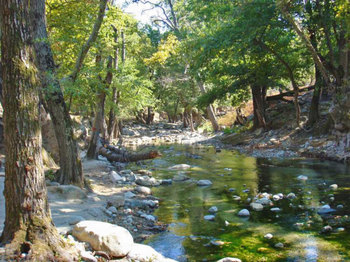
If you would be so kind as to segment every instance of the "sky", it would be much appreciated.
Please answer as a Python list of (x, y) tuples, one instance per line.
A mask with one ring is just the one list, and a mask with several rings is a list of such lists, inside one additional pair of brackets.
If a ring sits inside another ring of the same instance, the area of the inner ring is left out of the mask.
[(149, 10), (152, 6), (149, 4), (133, 3), (126, 5), (126, 1), (124, 0), (122, 1), (117, 1), (118, 6), (122, 8), (122, 10), (129, 14), (133, 15), (135, 18), (144, 24), (150, 24), (151, 22), (151, 17), (154, 16), (158, 16), (160, 15), (159, 10), (154, 9), (150, 10)]

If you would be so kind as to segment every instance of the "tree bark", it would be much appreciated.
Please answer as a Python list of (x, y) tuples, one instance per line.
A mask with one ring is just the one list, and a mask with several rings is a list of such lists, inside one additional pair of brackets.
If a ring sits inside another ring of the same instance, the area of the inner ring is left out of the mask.
[(4, 102), (5, 139), (6, 165), (5, 188), (4, 193), (6, 201), (6, 213), (5, 226), (1, 238), (1, 243), (6, 244), (6, 259), (13, 261), (21, 259), (17, 256), (25, 252), (29, 261), (48, 261), (57, 260), (70, 261), (74, 259), (65, 251), (67, 247), (59, 235), (52, 222), (48, 203), (42, 159), (42, 148), (40, 128), (39, 97), (40, 82), (34, 60), (33, 38), (30, 21), (31, 12), (37, 11), (38, 6), (34, 4), (35, 0), (0, 0), (2, 37), (1, 44), (2, 71)]
[[(208, 117), (210, 121), (215, 132), (219, 131), (220, 129), (220, 127), (218, 123), (215, 115), (214, 110), (212, 105), (210, 105), (207, 107), (207, 111)], [(203, 95), (204, 93), (205, 95), (206, 91), (204, 84), (200, 81), (198, 82), (199, 86), (200, 89)]]
[(46, 111), (51, 115), (56, 137), (59, 145), (60, 170), (59, 175), (59, 182), (62, 184), (75, 184), (81, 187), (83, 186), (83, 176), (81, 162), (78, 154), (78, 150), (76, 142), (73, 137), (73, 131), (72, 122), (65, 102), (60, 84), (55, 74), (55, 70), (56, 66), (54, 62), (53, 56), (47, 35), (45, 13), (45, 1), (41, 0), (30, 0), (31, 11), (31, 21), (34, 40), (34, 45), (36, 56), (36, 63), (40, 73), (42, 88), (41, 99)]
[(299, 128), (300, 124), (300, 108), (298, 100), (299, 94), (299, 89), (295, 79), (293, 71), (289, 64), (288, 64), (286, 60), (285, 60), (273, 49), (264, 43), (258, 40), (255, 41), (261, 46), (261, 47), (275, 56), (286, 69), (287, 72), (291, 81), (294, 93), (294, 102), (296, 117), (296, 121)]
[[(112, 140), (117, 137), (115, 135), (118, 121), (117, 121), (115, 113), (115, 108), (113, 107), (118, 105), (120, 95), (120, 91), (117, 91), (117, 90), (116, 86), (113, 86), (112, 89), (112, 108), (111, 108), (109, 113), (108, 130), (107, 129), (108, 135), (108, 140)], [(114, 41), (115, 45), (114, 54), (114, 68), (117, 72), (118, 68), (119, 57), (118, 36), (118, 31), (112, 24), (112, 27), (114, 31)]]
[[(108, 135), (107, 136), (107, 131), (105, 127), (105, 111), (104, 106), (105, 108), (106, 91), (110, 86), (113, 78), (113, 74), (111, 70), (112, 68), (112, 57), (108, 57), (107, 69), (107, 73), (104, 82), (103, 81), (104, 86), (104, 90), (100, 90), (98, 94), (98, 102), (96, 105), (96, 113), (94, 121), (93, 128), (92, 138), (90, 141), (87, 153), (87, 158), (92, 159), (97, 159), (98, 155), (97, 148), (97, 144), (100, 134), (104, 140)], [(97, 61), (98, 65), (99, 61)]]
[(253, 122), (254, 122), (253, 126), (255, 129), (258, 128), (266, 128), (265, 104), (266, 94), (266, 87), (255, 86), (251, 86), (252, 95), (253, 99), (253, 104), (254, 118)]
[(159, 151), (151, 151), (143, 153), (130, 153), (125, 150), (122, 150), (107, 144), (103, 145), (100, 139), (98, 142), (98, 153), (103, 156), (107, 158), (108, 161), (113, 162), (135, 162), (143, 160), (152, 159), (159, 157), (161, 155)]

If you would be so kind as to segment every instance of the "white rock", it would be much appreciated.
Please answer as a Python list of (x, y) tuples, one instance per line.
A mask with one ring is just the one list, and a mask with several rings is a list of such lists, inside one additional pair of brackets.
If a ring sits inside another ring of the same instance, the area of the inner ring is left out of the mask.
[(276, 207), (269, 209), (273, 212), (279, 212), (282, 210), (280, 208)]
[(227, 257), (223, 258), (217, 261), (218, 262), (241, 262), (241, 260), (237, 258), (230, 257)]
[(250, 216), (250, 214), (249, 210), (245, 209), (243, 209), (239, 211), (238, 216), (242, 216), (245, 217)]
[(263, 206), (262, 204), (258, 203), (251, 203), (250, 206), (254, 211), (262, 211), (264, 207)]
[(214, 213), (218, 212), (218, 208), (215, 206), (211, 206), (213, 207), (210, 207), (208, 211), (210, 212), (208, 213)]
[(117, 172), (113, 171), (111, 171), (109, 175), (110, 175), (110, 180), (114, 183), (118, 183), (118, 182), (123, 180), (123, 179)]
[(328, 187), (333, 190), (337, 190), (338, 189), (338, 185), (337, 184), (333, 184)]
[(199, 180), (197, 183), (198, 186), (208, 186), (212, 185), (212, 182), (209, 180)]
[(208, 215), (204, 216), (204, 219), (208, 221), (211, 221), (215, 220), (215, 216), (213, 215)]
[(128, 261), (148, 262), (150, 261), (155, 262), (175, 262), (175, 260), (170, 259), (166, 258), (159, 253), (151, 247), (146, 245), (141, 244), (137, 244), (135, 243), (132, 248), (127, 257)]
[(83, 261), (90, 262), (98, 262), (98, 260), (93, 256), (91, 252), (87, 251), (82, 251), (84, 252), (80, 252), (80, 255), (83, 260)]
[(145, 176), (139, 177), (138, 177), (135, 182), (137, 182), (135, 183), (141, 186), (147, 186), (145, 187), (152, 186), (159, 186), (161, 182), (152, 177)]
[(270, 233), (267, 234), (263, 237), (266, 239), (272, 239), (273, 237), (274, 236)]
[(152, 191), (150, 188), (143, 186), (137, 186), (135, 189), (136, 191), (142, 194), (149, 195), (153, 192)]
[(304, 181), (308, 180), (308, 177), (303, 175), (300, 175), (296, 178), (299, 180)]
[(272, 197), (274, 201), (279, 201), (281, 199), (279, 195), (273, 195), (273, 197)]
[(175, 165), (173, 166), (168, 168), (168, 169), (173, 170), (183, 170), (190, 169), (191, 167), (190, 165), (184, 164), (177, 164), (179, 165)]
[(73, 229), (73, 236), (77, 238), (79, 241), (88, 242), (94, 250), (99, 251), (103, 251), (113, 257), (122, 257), (127, 255), (131, 250), (133, 246), (133, 238), (128, 230), (122, 227), (115, 225), (103, 222), (89, 220), (91, 221), (84, 221), (77, 223)]

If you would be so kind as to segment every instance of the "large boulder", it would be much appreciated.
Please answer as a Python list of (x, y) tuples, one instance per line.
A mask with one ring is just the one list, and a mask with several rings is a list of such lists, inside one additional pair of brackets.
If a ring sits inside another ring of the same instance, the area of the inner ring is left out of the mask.
[(87, 220), (77, 223), (73, 229), (73, 236), (77, 238), (80, 241), (89, 243), (94, 250), (106, 252), (109, 256), (118, 258), (119, 257), (124, 257), (132, 250), (133, 246), (133, 238), (129, 231), (122, 227), (104, 222)]
[(154, 262), (175, 262), (177, 261), (167, 258), (166, 258), (151, 247), (146, 245), (140, 244), (135, 243), (132, 248), (127, 257), (130, 261), (147, 262), (151, 261)]

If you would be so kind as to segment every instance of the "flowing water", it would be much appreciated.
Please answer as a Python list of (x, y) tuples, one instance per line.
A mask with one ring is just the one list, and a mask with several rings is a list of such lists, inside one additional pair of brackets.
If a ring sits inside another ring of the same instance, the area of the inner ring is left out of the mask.
[[(191, 179), (181, 182), (175, 182), (171, 185), (153, 188), (153, 195), (161, 199), (161, 204), (155, 213), (159, 221), (170, 224), (168, 231), (152, 237), (146, 242), (164, 255), (179, 261), (215, 261), (224, 257), (236, 257), (246, 261), (350, 261), (350, 222), (346, 214), (350, 214), (350, 168), (339, 163), (302, 159), (284, 160), (258, 159), (227, 150), (216, 152), (214, 148), (205, 146), (194, 146), (174, 145), (159, 147), (163, 154), (162, 158), (146, 162), (148, 168), (153, 170), (155, 178), (164, 179), (172, 178), (179, 173), (184, 174)], [(252, 211), (247, 201), (248, 198), (254, 198), (260, 191), (275, 194), (281, 193), (285, 196), (292, 191), (298, 197), (292, 200), (286, 198), (273, 202), (273, 206), (265, 207), (263, 211)], [(204, 216), (209, 214), (208, 210), (212, 205), (218, 208), (214, 221), (205, 221)], [(167, 168), (176, 164), (189, 164), (192, 168), (185, 171), (174, 171)], [(320, 215), (316, 212), (326, 203), (335, 209), (332, 213)], [(197, 186), (196, 181), (201, 179), (209, 179), (214, 183), (207, 187)], [(244, 208), (250, 209), (250, 218), (239, 217), (237, 213)], [(332, 225), (332, 232), (325, 234), (321, 232), (325, 225)], [(334, 192), (328, 187), (332, 184), (338, 184), (339, 188)], [(282, 210), (276, 214), (269, 209), (273, 207), (278, 207)], [(300, 174), (308, 177), (306, 181), (296, 179)], [(268, 233), (273, 234), (273, 238), (268, 240), (263, 237)], [(276, 243), (282, 243), (284, 248), (275, 248)], [(234, 196), (240, 196), (242, 200), (236, 201)], [(336, 207), (343, 204), (343, 208)]]

